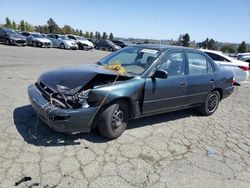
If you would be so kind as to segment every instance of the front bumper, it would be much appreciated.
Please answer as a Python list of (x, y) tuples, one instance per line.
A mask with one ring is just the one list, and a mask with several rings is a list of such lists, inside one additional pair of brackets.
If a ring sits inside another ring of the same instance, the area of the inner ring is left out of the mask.
[(77, 109), (65, 109), (52, 106), (42, 95), (35, 85), (30, 85), (28, 88), (28, 93), (31, 104), (33, 108), (42, 120), (47, 124), (53, 129), (56, 131), (61, 132), (69, 133), (80, 132), (90, 132), (92, 123), (93, 117), (98, 109), (98, 107), (81, 108)]
[(40, 47), (49, 48), (51, 48), (52, 45), (51, 42), (41, 42), (37, 41), (37, 45)]
[(21, 46), (25, 46), (27, 42), (25, 41), (27, 40), (15, 40), (11, 39), (10, 41), (12, 45)]
[(77, 50), (78, 49), (78, 45), (70, 45), (66, 43), (65, 44), (65, 48), (68, 49)]

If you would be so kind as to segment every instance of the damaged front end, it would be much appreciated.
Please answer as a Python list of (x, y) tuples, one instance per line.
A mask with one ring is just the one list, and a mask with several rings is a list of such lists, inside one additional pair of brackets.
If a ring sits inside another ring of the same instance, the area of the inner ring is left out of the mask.
[[(96, 89), (108, 86), (117, 78), (117, 74), (111, 71), (101, 72), (94, 72), (90, 73), (89, 69), (84, 69), (85, 74), (81, 71), (77, 70), (66, 79), (62, 71), (67, 71), (69, 70), (64, 70), (49, 72), (41, 75), (36, 84), (29, 86), (28, 91), (29, 97), (32, 105), (35, 110), (42, 120), (46, 123), (53, 129), (60, 132), (66, 132), (70, 133), (75, 132), (89, 132), (91, 128), (92, 122), (98, 110), (98, 105), (101, 103), (92, 97), (90, 99), (89, 93)], [(120, 75), (116, 81), (117, 82), (123, 81), (133, 78), (129, 76)], [(97, 100), (103, 100), (102, 98)]]

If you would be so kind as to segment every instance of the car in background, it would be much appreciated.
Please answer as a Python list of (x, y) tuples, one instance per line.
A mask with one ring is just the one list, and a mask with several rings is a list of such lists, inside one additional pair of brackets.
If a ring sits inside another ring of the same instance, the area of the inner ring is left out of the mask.
[[(212, 115), (217, 109), (221, 100), (229, 96), (234, 92), (234, 77), (233, 72), (225, 69), (220, 69), (214, 61), (201, 51), (189, 48), (154, 45), (140, 45), (127, 47), (112, 53), (95, 64), (87, 66), (55, 69), (44, 73), (39, 77), (37, 82), (28, 87), (28, 93), (31, 104), (33, 108), (37, 113), (39, 117), (53, 129), (60, 132), (72, 133), (81, 132), (88, 132), (94, 129), (98, 129), (103, 136), (113, 139), (118, 137), (125, 131), (129, 119), (134, 119), (146, 116), (189, 108), (198, 108), (201, 113), (206, 116)], [(118, 61), (122, 62), (115, 67), (111, 68), (114, 63)], [(124, 70), (122, 75), (117, 68)]]
[(78, 45), (73, 41), (65, 35), (52, 34), (48, 34), (47, 37), (52, 43), (52, 47), (54, 47), (64, 49), (71, 49), (75, 50), (78, 49)]
[(8, 45), (25, 46), (27, 42), (26, 39), (27, 38), (21, 35), (21, 34), (17, 32), (12, 29), (8, 28), (0, 28), (0, 42), (5, 43), (7, 45)]
[(120, 49), (121, 47), (115, 44), (110, 40), (106, 39), (100, 39), (102, 40), (97, 40), (95, 43), (95, 49), (99, 50), (99, 49), (111, 51), (112, 52)]
[(35, 47), (41, 47), (50, 48), (52, 46), (52, 42), (44, 36), (42, 34), (35, 32), (21, 32), (22, 35), (26, 37), (27, 42), (27, 46), (28, 45)]
[(87, 40), (93, 43), (94, 46), (95, 44), (95, 43), (97, 40), (98, 39), (90, 38), (86, 38)]
[(128, 43), (124, 41), (120, 40), (111, 40), (113, 43), (121, 47), (122, 48), (126, 47), (127, 45), (128, 47)]
[(248, 68), (249, 70), (249, 64), (245, 62), (234, 59), (226, 55), (219, 51), (210, 50), (204, 49), (199, 49), (204, 52), (219, 65), (220, 65), (225, 68), (233, 71), (235, 76), (235, 80), (238, 82), (240, 82), (244, 81), (248, 79), (249, 75)]
[(250, 71), (250, 53), (238, 53), (237, 55), (237, 59), (242, 61), (247, 62), (249, 63), (249, 69)]
[(86, 50), (93, 49), (94, 47), (93, 43), (85, 38), (81, 36), (73, 35), (68, 35), (70, 34), (66, 35), (68, 38), (76, 42), (78, 46), (79, 49), (82, 50)]

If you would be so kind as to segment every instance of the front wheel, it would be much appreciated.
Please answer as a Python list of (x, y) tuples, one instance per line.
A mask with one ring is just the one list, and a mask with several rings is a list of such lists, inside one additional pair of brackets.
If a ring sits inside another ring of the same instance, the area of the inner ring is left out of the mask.
[(119, 103), (119, 101), (109, 106), (105, 109), (104, 109), (100, 115), (100, 117), (98, 123), (99, 132), (104, 136), (109, 138), (112, 139), (119, 137), (124, 131), (126, 129), (129, 116), (128, 115), (128, 106), (125, 102), (121, 101)]
[(37, 47), (37, 42), (33, 41), (32, 44), (33, 47)]
[(60, 47), (61, 49), (65, 49), (65, 45), (62, 43), (61, 42)]
[(109, 49), (110, 52), (113, 52), (114, 50), (111, 46)]
[(8, 39), (6, 39), (5, 43), (6, 45), (10, 45), (10, 40)]
[(210, 93), (207, 97), (205, 103), (200, 106), (199, 109), (200, 113), (206, 116), (212, 115), (217, 109), (219, 105), (220, 97), (220, 95), (218, 91), (214, 91)]

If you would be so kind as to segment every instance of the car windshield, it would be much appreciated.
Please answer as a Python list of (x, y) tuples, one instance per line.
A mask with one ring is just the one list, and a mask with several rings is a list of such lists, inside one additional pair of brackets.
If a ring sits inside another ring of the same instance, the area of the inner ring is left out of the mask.
[(88, 40), (83, 37), (79, 36), (75, 37), (79, 40), (81, 40), (85, 41)]
[(12, 35), (17, 35), (17, 32), (13, 31), (15, 30), (7, 29), (9, 30), (4, 30), (7, 34)]
[(69, 36), (63, 35), (59, 35), (60, 38), (64, 40), (71, 40), (67, 37)]
[(38, 38), (43, 38), (45, 37), (40, 34), (34, 33), (36, 34), (31, 34), (33, 37)]
[(106, 42), (112, 45), (116, 45), (110, 40), (106, 40)]
[(139, 74), (137, 75), (143, 74), (158, 57), (160, 55), (160, 51), (155, 49), (146, 48), (138, 47), (125, 47), (127, 48), (123, 48), (123, 49), (111, 54), (100, 61), (97, 63), (105, 66), (115, 64), (120, 64), (125, 68), (126, 72), (133, 74)]

